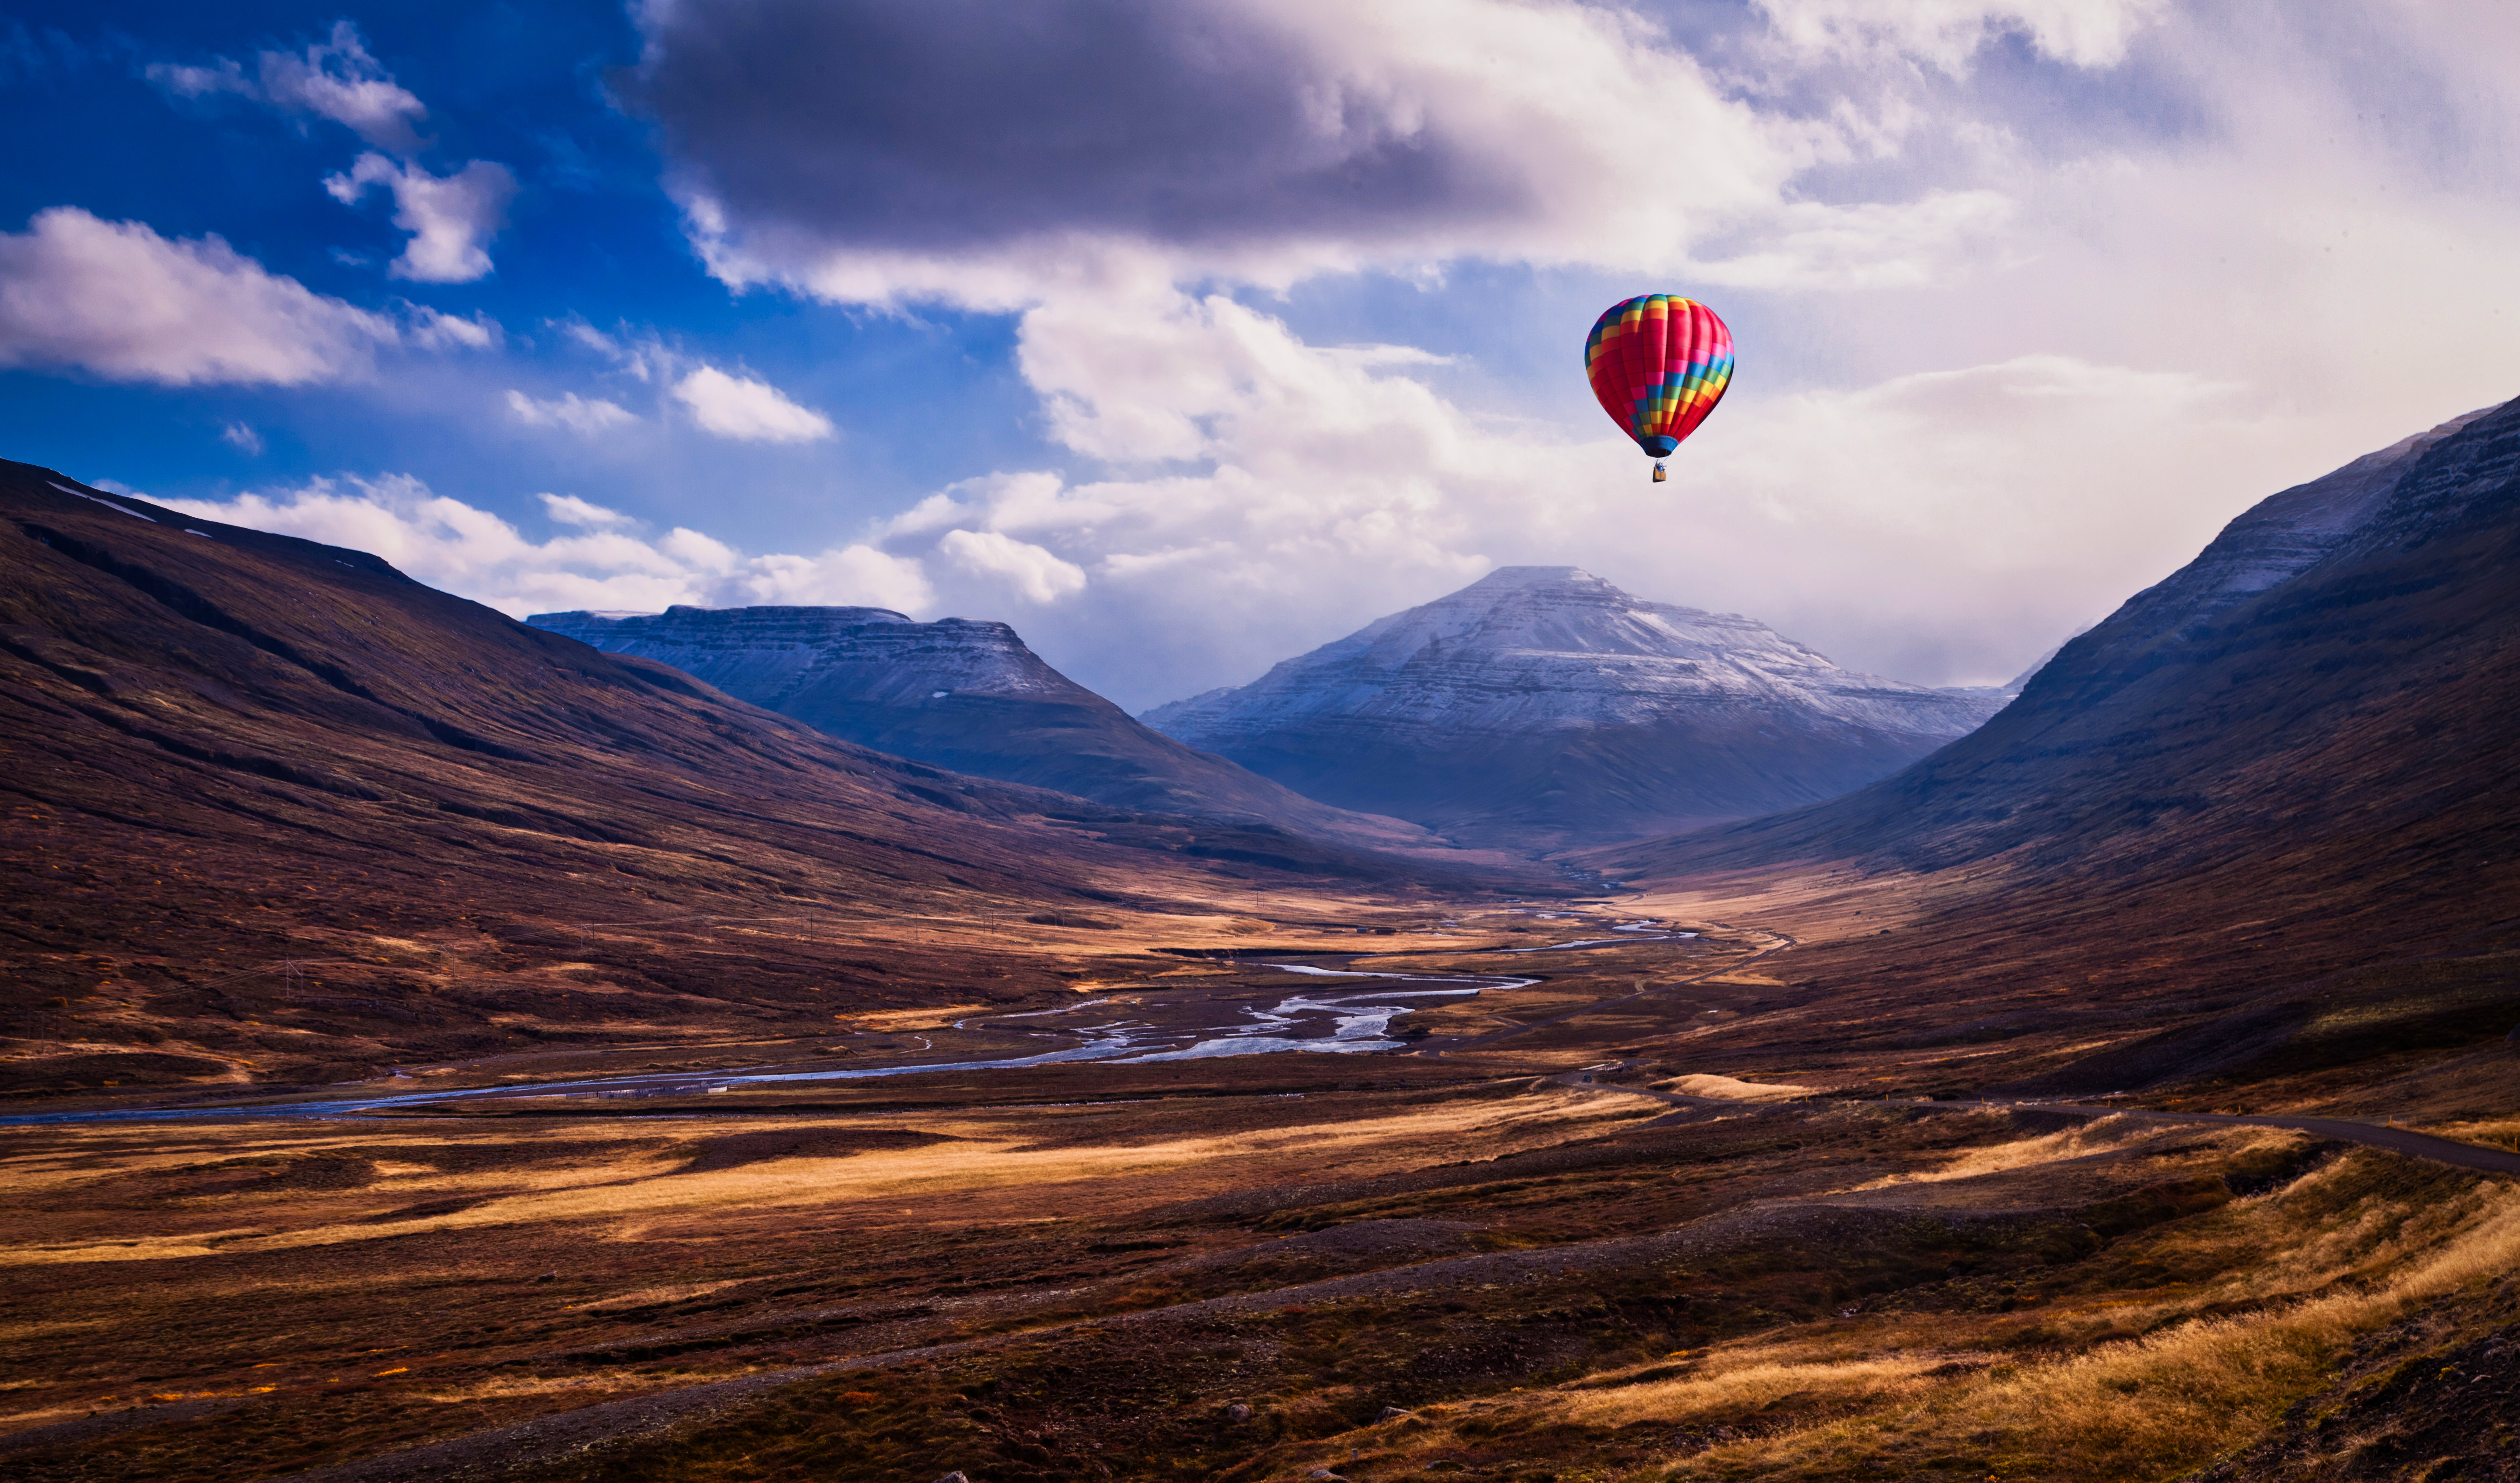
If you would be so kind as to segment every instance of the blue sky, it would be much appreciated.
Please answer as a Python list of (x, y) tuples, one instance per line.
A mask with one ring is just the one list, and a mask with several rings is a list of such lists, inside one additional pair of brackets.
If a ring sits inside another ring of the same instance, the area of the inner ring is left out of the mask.
[[(511, 611), (787, 601), (1008, 619), (1059, 667), (1135, 709), (1229, 681), (1506, 564), (1582, 564), (1645, 596), (1757, 616), (1845, 664), (1933, 684), (2000, 679), (2175, 566), (2255, 498), (2520, 387), (2520, 294), (2507, 267), (2520, 212), (2520, 19), (2493, 3), (2185, 4), (2168, 0), (1783, 0), (1622, 7), (1562, 0), (1185, 0), (1158, 8), (1104, 0), (651, 0), (639, 6), (17, 5), (0, 24), (0, 452), (239, 521), (376, 549), (418, 577)], [(1725, 313), (1740, 350), (1736, 389), (1659, 487), (1589, 398), (1577, 353), (1599, 307), (1644, 290), (1689, 292)]]
[[(382, 198), (346, 207), (322, 188), (367, 149), (349, 126), (226, 92), (185, 99), (148, 76), (148, 69), (304, 51), (348, 17), (338, 6), (16, 7), (0, 99), (9, 138), (61, 146), (13, 152), (0, 217), (15, 228), (42, 209), (67, 205), (180, 239), (217, 233), (241, 253), (321, 294), (388, 311), (402, 299), (461, 317), (484, 314), (502, 326), (496, 356), (406, 358), (379, 376), (309, 387), (211, 385), (178, 391), (43, 368), (10, 374), (0, 421), (12, 457), (67, 464), (170, 494), (209, 495), (338, 473), (425, 470), (432, 483), (491, 503), (553, 486), (619, 496), (625, 507), (674, 521), (673, 483), (722, 478), (730, 452), (753, 492), (723, 510), (738, 538), (791, 528), (839, 484), (874, 500), (913, 498), (968, 470), (972, 439), (951, 451), (930, 438), (884, 435), (925, 408), (972, 397), (1021, 398), (1007, 367), (1012, 326), (1001, 316), (846, 314), (763, 293), (740, 298), (709, 276), (686, 241), (678, 209), (660, 190), (652, 128), (610, 105), (604, 78), (638, 60), (639, 36), (619, 7), (380, 7), (351, 21), (376, 69), (428, 108), (421, 163), (441, 172), (476, 158), (505, 163), (521, 182), (505, 226), (487, 245), (495, 269), (471, 283), (419, 283), (386, 276), (403, 240)], [(529, 391), (581, 386), (588, 367), (551, 321), (638, 326), (754, 369), (799, 396), (864, 409), (843, 445), (748, 462), (725, 440), (693, 440), (614, 453), (504, 429), (496, 413), (509, 381)], [(1012, 415), (983, 431), (979, 446), (1001, 459), (1039, 450)], [(250, 453), (219, 436), (238, 423), (254, 430), (262, 448)]]

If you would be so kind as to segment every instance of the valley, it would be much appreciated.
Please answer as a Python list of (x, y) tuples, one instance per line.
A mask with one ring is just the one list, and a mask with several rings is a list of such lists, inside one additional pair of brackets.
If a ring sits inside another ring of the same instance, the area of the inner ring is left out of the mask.
[(2520, 1208), (2508, 1176), (2336, 1135), (2426, 1129), (2513, 1167), (2507, 1054), (2436, 1054), (2341, 1095), (2269, 1089), (2248, 1111), (2346, 1120), (2318, 1132), (1932, 1094), (1959, 1073), (1980, 1084), (2054, 1053), (2044, 1041), (1848, 1051), (1802, 985), (1807, 955), (1863, 949), (1856, 911), (1914, 909), (1912, 891), (1796, 893), (1783, 881), (1727, 913), (1669, 917), (1699, 935), (1581, 948), (1670, 904), (1651, 895), (1394, 922), (1375, 955), (1235, 950), (1140, 956), (1140, 971), (1087, 996), (1143, 1024), (1203, 1034), (1222, 1006), (1284, 1004), (1296, 976), (1263, 961), (1486, 983), (1412, 1009), (1391, 1048), (974, 1067), (962, 1062), (1025, 1022), (958, 1006), (874, 1015), (844, 1038), (522, 1054), (425, 1069), (430, 1101), (391, 1101), (402, 1081), (202, 1104), (208, 1119), (29, 1122), (0, 1127), (0, 1180), (27, 1212), (0, 1255), (16, 1271), (4, 1366), (16, 1421), (0, 1445), (16, 1475), (38, 1479), (225, 1478), (245, 1454), (260, 1475), (333, 1479), (968, 1477), (1801, 1477), (2165, 1474), (2227, 1455), (2300, 1398), (2361, 1395), (2353, 1370), (2485, 1343), (2509, 1321)]
[(770, 0), (211, 6), (30, 0), (0, 23), (9, 212), (0, 222), (0, 1483), (2520, 1483), (2520, 4), (2049, 0), (1408, 0), (1404, 3)]
[[(1482, 834), (1344, 813), (1313, 833), (1295, 794), (1058, 691), (1116, 751), (1083, 753), (1100, 799), (1012, 774), (1069, 764), (1014, 707), (943, 710), (923, 670), (899, 710), (869, 681), (862, 623), (780, 609), (730, 654), (857, 696), (858, 718), (1000, 759), (998, 778), (880, 752), (636, 653), (607, 653), (424, 588), (360, 553), (248, 532), (7, 465), (11, 984), (1, 1112), (0, 1464), (36, 1483), (1050, 1480), (2244, 1480), (2509, 1476), (2520, 1331), (2520, 944), (2506, 727), (2520, 646), (2520, 403), (2459, 420), (2262, 503), (2186, 568), (2064, 647), (1981, 725), (1868, 783), (1782, 811), (1653, 837)], [(1519, 569), (1494, 606), (1667, 624), (1684, 621), (1547, 569)], [(1498, 664), (1574, 673), (1590, 649), (1500, 645)], [(1986, 705), (1853, 677), (1867, 707)], [(1252, 808), (1155, 808), (1208, 774)], [(1790, 684), (1806, 717), (1837, 680), (1814, 655)], [(1008, 634), (979, 634), (1023, 685), (1040, 675)], [(908, 634), (968, 658), (971, 631)]]

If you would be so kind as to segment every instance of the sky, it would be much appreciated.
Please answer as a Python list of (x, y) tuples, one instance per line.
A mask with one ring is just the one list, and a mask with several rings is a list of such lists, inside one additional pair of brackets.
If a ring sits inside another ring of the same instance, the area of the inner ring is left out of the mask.
[[(420, 579), (512, 613), (820, 602), (1009, 621), (1055, 666), (1134, 711), (1227, 683), (1508, 565), (1580, 565), (1645, 598), (1756, 617), (1852, 668), (1930, 685), (2001, 681), (2189, 558), (2227, 521), (2261, 497), (2520, 388), (2520, 9), (2502, 0), (641, 0), (637, 4), (85, 3), (12, 3), (0, 25), (0, 453), (228, 521), (373, 550)], [(1647, 291), (1707, 301), (1735, 335), (1733, 388), (1661, 483), (1590, 396), (1580, 349), (1601, 308)]]

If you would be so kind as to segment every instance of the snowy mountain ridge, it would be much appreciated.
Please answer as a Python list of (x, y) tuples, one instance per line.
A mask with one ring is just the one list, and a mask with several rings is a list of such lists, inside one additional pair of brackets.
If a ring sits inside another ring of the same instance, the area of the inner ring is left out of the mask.
[(1877, 778), (1974, 728), (2009, 701), (2010, 689), (1939, 690), (1847, 670), (1753, 619), (1638, 598), (1579, 567), (1506, 567), (1455, 593), (1371, 623), (1357, 632), (1277, 666), (1257, 680), (1150, 709), (1140, 718), (1150, 726), (1324, 801), (1415, 820), (1466, 839), (1528, 845), (1605, 839), (1812, 803)]
[(659, 614), (574, 612), (531, 615), (525, 622), (612, 652), (631, 653), (674, 666), (756, 704), (780, 711), (801, 694), (838, 682), (856, 699), (914, 700), (940, 690), (968, 695), (1081, 698), (1091, 695), (1036, 656), (1007, 623), (951, 618), (922, 625), (895, 611), (867, 607), (764, 606), (719, 609), (676, 605)]
[(1370, 849), (1443, 853), (1423, 830), (1387, 818), (1365, 818), (1317, 802), (1147, 727), (1042, 660), (1006, 623), (954, 618), (922, 623), (881, 608), (779, 606), (710, 609), (679, 604), (660, 614), (576, 611), (533, 615), (527, 623), (598, 648), (668, 664), (736, 697), (878, 750), (961, 772), (1054, 789), (1121, 808), (1250, 821)]
[(1260, 679), (1148, 710), (1140, 718), (1183, 740), (1211, 749), (1231, 737), (1274, 729), (1294, 716), (1367, 718), (1383, 726), (1508, 732), (1653, 722), (1674, 708), (1784, 709), (1872, 730), (1944, 738), (1963, 733), (2001, 707), (2001, 690), (1940, 690), (1846, 670), (1756, 620), (1637, 598), (1578, 567), (1508, 567), (1444, 598), (1377, 620), (1356, 633), (1276, 666)]
[(2321, 477), (2271, 495), (2232, 520), (2191, 562), (2154, 585), (2131, 596), (2109, 620), (2164, 641), (2179, 638), (2232, 607), (2306, 571), (2363, 538), (2383, 513), (2400, 479), (2426, 453), (2496, 407), (2469, 412), (2357, 459)]

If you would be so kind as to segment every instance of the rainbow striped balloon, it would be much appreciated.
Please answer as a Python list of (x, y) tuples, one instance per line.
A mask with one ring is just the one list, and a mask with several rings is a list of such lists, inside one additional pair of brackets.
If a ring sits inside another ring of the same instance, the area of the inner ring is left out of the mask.
[(1629, 299), (1604, 311), (1595, 323), (1586, 346), (1586, 374), (1604, 411), (1649, 454), (1657, 458), (1670, 454), (1712, 411), (1729, 387), (1734, 363), (1731, 332), (1707, 306), (1677, 295), (1654, 294)]

